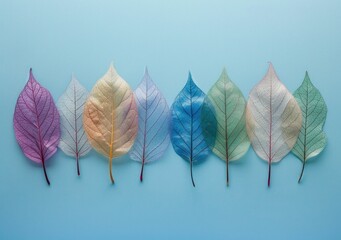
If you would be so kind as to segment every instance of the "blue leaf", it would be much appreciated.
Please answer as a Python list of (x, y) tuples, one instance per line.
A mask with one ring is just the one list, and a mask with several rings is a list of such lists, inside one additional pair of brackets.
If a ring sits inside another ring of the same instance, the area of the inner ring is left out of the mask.
[(165, 152), (170, 142), (169, 131), (170, 114), (168, 105), (165, 99), (150, 77), (146, 68), (145, 74), (140, 84), (134, 92), (134, 97), (135, 97), (138, 110), (138, 125), (139, 127), (137, 136), (134, 144), (129, 153), (131, 159), (142, 163), (140, 178), (141, 182), (143, 179), (144, 164), (159, 159)]
[(189, 73), (188, 81), (183, 89), (177, 96), (172, 106), (171, 111), (172, 122), (171, 141), (174, 149), (177, 154), (190, 163), (191, 178), (193, 186), (195, 186), (192, 171), (193, 163), (199, 162), (207, 157), (210, 152), (210, 150), (203, 135), (203, 131), (201, 125), (201, 110), (205, 97), (205, 93), (193, 82), (191, 74)]

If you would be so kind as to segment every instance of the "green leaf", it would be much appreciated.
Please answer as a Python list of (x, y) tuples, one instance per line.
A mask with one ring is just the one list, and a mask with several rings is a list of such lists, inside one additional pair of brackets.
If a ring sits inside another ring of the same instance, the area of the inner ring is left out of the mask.
[(305, 164), (307, 160), (318, 155), (325, 148), (326, 144), (326, 136), (323, 131), (323, 127), (326, 119), (327, 111), (327, 107), (323, 98), (319, 91), (311, 82), (307, 72), (306, 73), (304, 80), (300, 87), (294, 92), (294, 96), (296, 99), (302, 111), (302, 127), (300, 131), (298, 139), (292, 151), (303, 163), (302, 170), (299, 179), (299, 183), (303, 175)]
[[(207, 94), (202, 110), (204, 112), (209, 112), (212, 107), (213, 107), (215, 119), (217, 123), (215, 129), (210, 131), (204, 131), (205, 137), (212, 150), (213, 153), (226, 162), (227, 185), (229, 183), (228, 162), (231, 161), (240, 159), (247, 151), (250, 145), (250, 144), (246, 130), (245, 117), (245, 112), (246, 102), (244, 97), (240, 90), (230, 79), (227, 74), (225, 68), (218, 80), (212, 87)], [(210, 129), (207, 125), (213, 126), (215, 125), (202, 118), (202, 125), (203, 129)], [(211, 140), (215, 137), (215, 141)], [(204, 117), (206, 114), (202, 114)]]

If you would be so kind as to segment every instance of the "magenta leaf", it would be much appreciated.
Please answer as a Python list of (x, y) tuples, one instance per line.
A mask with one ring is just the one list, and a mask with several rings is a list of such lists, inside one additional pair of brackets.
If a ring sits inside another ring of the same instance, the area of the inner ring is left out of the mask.
[(15, 136), (25, 156), (31, 160), (42, 165), (47, 183), (51, 185), (46, 172), (45, 161), (47, 160), (57, 151), (57, 147), (60, 139), (60, 123), (59, 114), (52, 97), (49, 91), (41, 86), (35, 79), (32, 73), (32, 69), (30, 69), (30, 73), (29, 80), (18, 98), (14, 114), (14, 126)]

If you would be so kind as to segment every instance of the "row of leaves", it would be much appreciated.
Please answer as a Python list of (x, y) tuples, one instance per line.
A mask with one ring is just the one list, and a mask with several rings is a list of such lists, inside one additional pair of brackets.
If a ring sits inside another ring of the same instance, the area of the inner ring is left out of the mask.
[(193, 164), (204, 160), (211, 151), (226, 162), (227, 185), (229, 181), (228, 163), (241, 158), (248, 150), (251, 143), (258, 156), (268, 162), (268, 186), (270, 186), (271, 164), (279, 161), (291, 151), (303, 162), (299, 183), (302, 177), (306, 161), (320, 153), (326, 145), (326, 137), (322, 129), (326, 119), (327, 107), (319, 91), (312, 84), (307, 73), (301, 86), (292, 95), (278, 78), (271, 63), (265, 76), (251, 91), (247, 103), (239, 88), (231, 81), (224, 69), (218, 80), (206, 94), (195, 84), (190, 73), (187, 83), (178, 95), (170, 110), (165, 99), (150, 77), (147, 68), (140, 84), (134, 92), (111, 65), (108, 71), (95, 85), (90, 93), (73, 77), (68, 87), (55, 106), (53, 99), (49, 91), (43, 87), (35, 80), (31, 68), (28, 82), (18, 98), (14, 115), (14, 128), (16, 138), (26, 157), (42, 165), (47, 183), (50, 184), (44, 163), (57, 151), (58, 146), (66, 154), (76, 159), (78, 176), (80, 175), (79, 158), (85, 156), (92, 148), (108, 158), (110, 178), (113, 184), (112, 160), (128, 152), (131, 159), (142, 162), (140, 178), (142, 182), (145, 163), (160, 159), (171, 141), (176, 153), (190, 163), (190, 173), (193, 186), (195, 186), (192, 172)]

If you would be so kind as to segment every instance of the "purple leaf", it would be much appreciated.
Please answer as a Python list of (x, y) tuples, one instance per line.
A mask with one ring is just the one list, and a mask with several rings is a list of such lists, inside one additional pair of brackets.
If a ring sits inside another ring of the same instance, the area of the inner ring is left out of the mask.
[(60, 123), (59, 114), (52, 97), (49, 91), (41, 86), (35, 79), (32, 73), (32, 69), (30, 69), (30, 73), (29, 80), (18, 98), (14, 114), (14, 130), (17, 141), (26, 157), (37, 163), (42, 164), (46, 181), (50, 185), (45, 166), (45, 161), (49, 159), (57, 150), (57, 148), (60, 138)]

